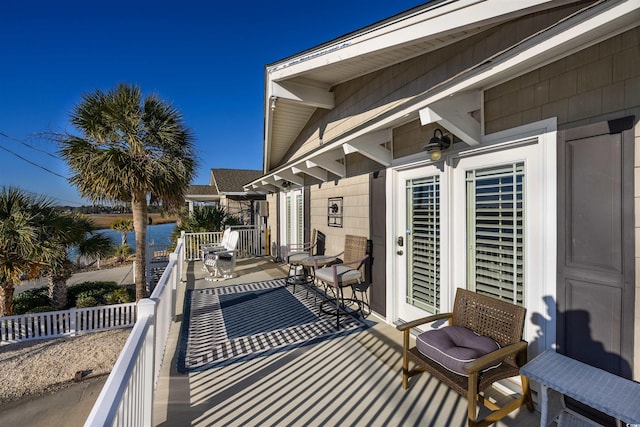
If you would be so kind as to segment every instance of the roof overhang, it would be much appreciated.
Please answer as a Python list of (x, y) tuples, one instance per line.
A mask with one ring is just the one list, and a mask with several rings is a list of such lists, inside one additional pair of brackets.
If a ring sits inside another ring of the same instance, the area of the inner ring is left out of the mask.
[(220, 195), (185, 195), (184, 197), (185, 201), (200, 202), (216, 201), (220, 200)]
[[(248, 184), (245, 188), (272, 191), (294, 185), (301, 185), (301, 177), (306, 174), (320, 181), (325, 181), (346, 175), (344, 155), (357, 152), (385, 166), (390, 166), (392, 158), (387, 142), (391, 141), (391, 129), (400, 124), (419, 118), (422, 124), (437, 122), (471, 145), (482, 144), (480, 125), (468, 113), (480, 107), (482, 91), (564, 57), (640, 25), (640, 3), (636, 0), (606, 0), (592, 5), (471, 68), (428, 90), (380, 114), (374, 118), (330, 141), (325, 141), (323, 145), (299, 158), (277, 167), (261, 178)], [(436, 6), (451, 8), (465, 4), (467, 9), (474, 6), (470, 1), (440, 3)], [(274, 135), (265, 139), (265, 171), (269, 171), (267, 155), (269, 144), (276, 143)], [(283, 77), (290, 67), (282, 66), (273, 70), (274, 75)], [(434, 7), (428, 14), (434, 14), (432, 19), (441, 18), (443, 10)], [(307, 65), (319, 58), (313, 57), (301, 62)], [(379, 31), (392, 31), (386, 26)], [(504, 6), (521, 2), (505, 2)], [(456, 22), (451, 16), (447, 21)], [(407, 20), (419, 18), (408, 16)], [(317, 65), (323, 69), (327, 65)]]

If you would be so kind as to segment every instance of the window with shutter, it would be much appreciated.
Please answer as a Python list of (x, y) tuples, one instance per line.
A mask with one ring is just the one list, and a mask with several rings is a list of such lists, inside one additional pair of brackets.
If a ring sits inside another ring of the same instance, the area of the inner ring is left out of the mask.
[(286, 233), (286, 243), (288, 244), (292, 243), (292, 238), (291, 234), (292, 228), (292, 209), (291, 194), (287, 194), (286, 197), (286, 225), (285, 229)]
[(476, 292), (506, 300), (524, 306), (524, 179), (524, 162), (517, 163), (467, 171), (466, 175), (467, 197), (467, 213), (468, 283), (475, 288)]
[(303, 233), (303, 220), (304, 222), (303, 213), (303, 195), (299, 192), (296, 196), (296, 233), (297, 243), (301, 243), (304, 242)]
[(407, 303), (434, 314), (440, 312), (440, 186), (439, 176), (406, 180), (407, 220), (407, 243), (406, 247), (407, 255)]

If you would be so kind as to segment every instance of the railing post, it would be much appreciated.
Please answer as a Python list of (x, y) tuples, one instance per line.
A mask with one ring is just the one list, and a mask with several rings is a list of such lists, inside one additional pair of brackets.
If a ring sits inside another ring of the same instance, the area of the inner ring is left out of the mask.
[(150, 291), (151, 281), (150, 277), (151, 269), (151, 262), (153, 258), (152, 254), (153, 254), (155, 248), (154, 247), (154, 242), (151, 242), (147, 244), (147, 245), (145, 253), (145, 274), (147, 285), (147, 287)]
[(175, 266), (172, 273), (171, 294), (169, 295), (170, 301), (170, 311), (171, 319), (175, 319), (176, 301), (175, 302), (178, 287), (181, 277), (181, 263), (178, 254), (172, 252), (169, 256), (169, 265), (173, 261)]
[(68, 313), (69, 317), (69, 332), (72, 337), (76, 334), (77, 311), (76, 307), (69, 309)]
[(153, 405), (155, 382), (155, 346), (156, 324), (156, 302), (148, 298), (138, 301), (138, 318), (144, 318), (150, 315), (152, 320), (144, 343), (143, 382), (142, 386), (143, 400), (142, 416), (144, 426), (151, 426), (153, 418)]

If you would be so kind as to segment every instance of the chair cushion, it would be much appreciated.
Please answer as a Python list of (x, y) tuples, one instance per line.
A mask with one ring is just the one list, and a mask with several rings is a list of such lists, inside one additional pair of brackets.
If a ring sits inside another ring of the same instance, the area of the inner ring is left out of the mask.
[(299, 263), (310, 256), (309, 252), (301, 251), (303, 252), (294, 252), (288, 255), (288, 263), (291, 264), (297, 264)]
[[(468, 376), (467, 372), (463, 369), (463, 365), (500, 348), (499, 344), (489, 337), (479, 335), (467, 328), (460, 326), (448, 326), (437, 329), (426, 331), (418, 335), (416, 339), (416, 346), (421, 353), (439, 364), (445, 368), (457, 374), (464, 376)], [(499, 363), (487, 369), (492, 369), (497, 367), (501, 364)]]
[(361, 272), (357, 270), (344, 265), (336, 265), (338, 280), (338, 284), (333, 284), (334, 277), (333, 276), (333, 267), (325, 267), (315, 270), (315, 277), (320, 280), (330, 285), (336, 286), (345, 283), (349, 284), (350, 283), (357, 282), (361, 277)]

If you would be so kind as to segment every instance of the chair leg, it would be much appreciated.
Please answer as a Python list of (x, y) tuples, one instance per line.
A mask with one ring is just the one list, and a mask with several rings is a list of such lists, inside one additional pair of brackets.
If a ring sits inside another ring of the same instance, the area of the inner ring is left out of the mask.
[[(352, 298), (357, 302), (360, 313), (363, 319), (371, 313), (370, 304), (367, 295), (366, 291), (358, 290), (352, 285)], [(361, 298), (357, 298), (357, 292), (360, 292), (362, 296)], [(367, 307), (367, 313), (364, 312), (364, 307)]]
[(468, 378), (468, 396), (467, 394), (468, 402), (468, 427), (475, 427), (477, 424), (477, 398), (478, 380), (477, 373), (471, 373)]
[(336, 329), (338, 330), (340, 329), (339, 325), (340, 309), (340, 304), (344, 305), (342, 288), (338, 287), (337, 289), (336, 296), (336, 319), (337, 323), (336, 324)]
[(403, 330), (403, 353), (402, 376), (402, 386), (404, 390), (408, 390), (409, 370), (409, 356), (408, 358), (409, 340), (410, 330)]
[(525, 376), (520, 374), (523, 393), (524, 402), (529, 412), (533, 412), (535, 410), (531, 394), (530, 385), (528, 377)]

